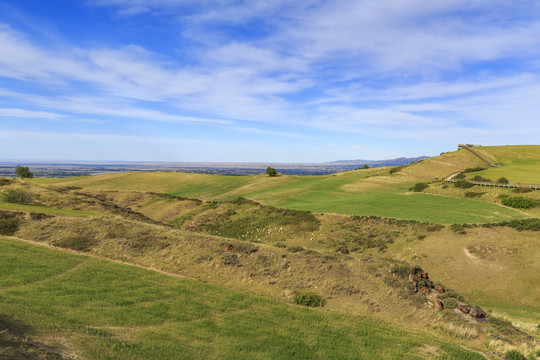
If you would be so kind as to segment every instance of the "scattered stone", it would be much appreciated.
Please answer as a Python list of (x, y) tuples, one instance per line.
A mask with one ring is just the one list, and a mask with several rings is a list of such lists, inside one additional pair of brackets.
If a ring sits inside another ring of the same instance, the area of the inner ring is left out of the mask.
[(443, 310), (444, 307), (440, 300), (436, 297), (435, 296), (432, 298), (435, 308), (438, 310)]
[(227, 244), (225, 248), (226, 251), (229, 251), (233, 249), (233, 245), (231, 244)]
[(436, 291), (441, 294), (444, 294), (445, 292), (445, 290), (441, 287), (443, 286), (438, 285), (434, 287), (435, 291)]
[(486, 318), (485, 317), (486, 313), (478, 306), (473, 306), (475, 307), (471, 308), (469, 314), (474, 317), (478, 319)]

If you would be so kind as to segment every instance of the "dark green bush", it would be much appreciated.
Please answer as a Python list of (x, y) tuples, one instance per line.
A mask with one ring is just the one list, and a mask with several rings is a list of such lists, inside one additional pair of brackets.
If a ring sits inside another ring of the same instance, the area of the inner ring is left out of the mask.
[(487, 192), (477, 192), (467, 191), (469, 192), (465, 192), (465, 197), (470, 198), (480, 197), (486, 193)]
[(85, 252), (90, 250), (95, 244), (95, 240), (84, 236), (75, 236), (71, 237), (67, 237), (62, 239), (54, 240), (53, 245), (64, 248), (73, 249), (71, 250), (81, 251)]
[(474, 186), (475, 185), (469, 182), (470, 181), (463, 180), (459, 180), (454, 183), (454, 186), (458, 188), (462, 188), (465, 189), (470, 188)]
[(491, 180), (486, 178), (481, 177), (483, 176), (477, 175), (472, 178), (472, 181), (485, 182), (491, 182)]
[(18, 230), (19, 226), (20, 223), (18, 219), (14, 218), (10, 219), (0, 219), (0, 233), (1, 235), (5, 235), (12, 236)]
[(404, 277), (408, 276), (411, 272), (410, 266), (408, 264), (404, 263), (398, 263), (400, 264), (395, 264), (393, 268), (391, 270), (392, 273), (402, 277)]
[(511, 351), (507, 351), (505, 355), (507, 360), (527, 360), (525, 356), (520, 352), (516, 350), (509, 350)]
[(295, 295), (294, 300), (295, 303), (301, 305), (313, 307), (321, 307), (325, 305), (326, 301), (320, 296), (314, 293), (310, 292), (300, 292)]
[(454, 177), (454, 179), (458, 180), (466, 178), (464, 177), (466, 176), (462, 173), (459, 174)]
[(396, 166), (391, 168), (389, 171), (390, 174), (396, 173), (400, 171), (404, 168), (408, 166), (409, 165), (399, 165), (401, 166)]
[(422, 183), (416, 183), (413, 187), (409, 188), (409, 191), (418, 192), (420, 192), (424, 190), (430, 186), (426, 183), (420, 182)]
[(540, 219), (536, 218), (528, 218), (530, 219), (513, 220), (503, 223), (506, 227), (507, 226), (517, 229), (519, 231), (525, 230), (540, 231)]
[(498, 179), (497, 182), (499, 184), (508, 184), (509, 182), (509, 180), (504, 177), (502, 177)]
[(235, 245), (234, 246), (232, 250), (234, 250), (232, 251), (244, 253), (249, 255), (250, 254), (258, 251), (259, 248), (257, 246), (250, 243), (239, 243)]
[(2, 194), (2, 197), (5, 202), (11, 203), (26, 204), (30, 204), (32, 201), (31, 195), (22, 190), (14, 189), (9, 189)]
[(487, 167), (477, 167), (473, 168), (468, 168), (461, 172), (464, 173), (468, 173), (473, 172), (482, 171), (487, 169)]
[(533, 207), (537, 205), (537, 201), (534, 200), (521, 197), (508, 197), (502, 199), (501, 202), (503, 205), (511, 207), (516, 208), (524, 209)]
[(8, 185), (12, 183), (13, 180), (12, 179), (4, 178), (0, 178), (0, 186)]

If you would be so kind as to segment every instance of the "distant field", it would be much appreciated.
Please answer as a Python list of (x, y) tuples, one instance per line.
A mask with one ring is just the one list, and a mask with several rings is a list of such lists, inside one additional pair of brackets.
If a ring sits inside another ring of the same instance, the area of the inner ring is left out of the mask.
[[(523, 217), (518, 211), (484, 202), (422, 194), (408, 193), (408, 188), (417, 181), (406, 176), (394, 175), (379, 175), (380, 169), (370, 169), (323, 176), (282, 176), (273, 178), (263, 175), (238, 177), (181, 173), (134, 173), (112, 174), (71, 179), (57, 179), (59, 186), (79, 186), (100, 189), (151, 191), (207, 200), (220, 200), (241, 196), (253, 199), (273, 206), (324, 213), (335, 213), (353, 215), (367, 215), (444, 223), (491, 222)], [(54, 184), (55, 179), (34, 179), (38, 183)]]
[(0, 320), (11, 329), (50, 345), (66, 344), (80, 356), (90, 359), (268, 359), (345, 359), (349, 358), (392, 359), (423, 359), (427, 357), (439, 359), (484, 359), (480, 355), (463, 349), (458, 344), (446, 343), (425, 334), (412, 333), (359, 317), (341, 316), (324, 311), (307, 309), (228, 290), (196, 281), (175, 277), (85, 256), (71, 254), (7, 239), (0, 239), (1, 262), (0, 271), (4, 275), (0, 281)]
[(540, 146), (495, 146), (493, 147), (480, 147), (475, 149), (497, 163), (502, 167), (487, 169), (481, 172), (469, 173), (468, 176), (472, 177), (478, 175), (495, 181), (501, 177), (506, 177), (511, 183), (540, 184)]

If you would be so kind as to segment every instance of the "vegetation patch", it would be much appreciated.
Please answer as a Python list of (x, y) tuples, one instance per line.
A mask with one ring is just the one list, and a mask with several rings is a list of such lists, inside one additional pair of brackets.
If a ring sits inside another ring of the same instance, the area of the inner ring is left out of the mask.
[(32, 203), (32, 199), (31, 195), (24, 191), (19, 189), (8, 189), (2, 193), (2, 197), (3, 201), (10, 203), (25, 204), (30, 204)]
[(485, 192), (476, 192), (469, 191), (465, 192), (465, 197), (468, 198), (475, 198), (480, 197), (485, 194), (487, 193)]
[(516, 350), (510, 350), (506, 352), (505, 356), (507, 360), (527, 360), (527, 358), (520, 352)]
[(501, 199), (501, 203), (506, 206), (508, 206), (514, 208), (525, 209), (533, 207), (537, 205), (539, 203), (535, 200), (522, 197), (509, 197)]
[(428, 184), (424, 182), (419, 182), (421, 183), (416, 183), (415, 185), (410, 188), (409, 187), (409, 191), (417, 192), (421, 192), (429, 187), (429, 185)]
[(95, 239), (90, 238), (87, 236), (71, 236), (65, 238), (54, 240), (52, 244), (59, 247), (71, 249), (73, 250), (86, 252), (91, 250), (93, 246), (97, 243)]
[(13, 181), (12, 179), (6, 178), (0, 178), (0, 186), (3, 186), (11, 184)]
[(474, 184), (468, 181), (464, 180), (459, 180), (454, 183), (454, 185), (455, 187), (465, 189), (470, 188), (474, 186)]
[(401, 165), (399, 166), (395, 166), (390, 168), (389, 173), (392, 174), (396, 173), (400, 171), (409, 165)]
[(471, 180), (473, 181), (482, 182), (491, 182), (491, 180), (487, 178), (485, 178), (479, 175), (474, 176)]
[(307, 306), (312, 307), (321, 307), (325, 305), (326, 304), (326, 300), (319, 295), (311, 292), (298, 292), (294, 297), (294, 302), (299, 305)]
[(15, 234), (19, 228), (20, 222), (17, 218), (11, 219), (5, 219), (0, 218), (0, 234), (2, 235), (6, 235), (11, 236)]

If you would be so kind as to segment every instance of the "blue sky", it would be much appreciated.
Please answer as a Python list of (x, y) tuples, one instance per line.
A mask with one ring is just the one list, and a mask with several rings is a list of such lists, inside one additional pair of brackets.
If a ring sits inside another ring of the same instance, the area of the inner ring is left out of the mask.
[(540, 2), (533, 0), (338, 0), (334, 1), (234, 0), (26, 0), (0, 1), (0, 159), (150, 161), (321, 162), (342, 159), (381, 159), (405, 156), (433, 155), (455, 149), (458, 143), (501, 144), (540, 144)]

